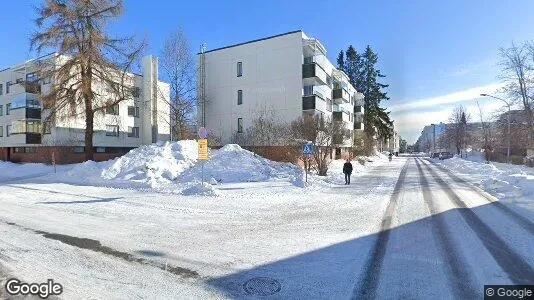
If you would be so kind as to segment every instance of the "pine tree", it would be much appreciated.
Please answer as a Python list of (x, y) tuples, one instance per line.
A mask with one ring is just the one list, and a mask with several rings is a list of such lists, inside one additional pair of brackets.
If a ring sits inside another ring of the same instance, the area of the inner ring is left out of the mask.
[(337, 68), (341, 70), (345, 69), (344, 68), (344, 52), (342, 51), (340, 51), (339, 55), (338, 53), (337, 64)]

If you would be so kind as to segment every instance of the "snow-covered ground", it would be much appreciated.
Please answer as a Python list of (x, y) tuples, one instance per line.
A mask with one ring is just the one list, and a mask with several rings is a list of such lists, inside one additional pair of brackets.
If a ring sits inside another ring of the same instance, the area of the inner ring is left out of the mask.
[[(505, 176), (530, 181), (531, 171), (456, 159), (437, 162), (396, 156), (391, 163), (383, 154), (357, 160), (351, 186), (343, 185), (342, 160), (333, 161), (326, 177), (309, 174), (307, 184), (300, 168), (290, 164), (272, 162), (232, 144), (211, 153), (211, 159), (202, 165), (196, 159), (196, 144), (191, 141), (144, 146), (121, 158), (101, 163), (87, 163), (60, 167), (55, 174), (50, 166), (0, 164), (0, 278), (16, 277), (28, 282), (43, 282), (50, 277), (64, 286), (63, 299), (94, 299), (259, 298), (251, 292), (250, 280), (269, 278), (276, 280), (279, 286), (271, 281), (261, 286), (277, 292), (268, 298), (331, 299), (359, 298), (368, 291), (375, 298), (480, 298), (482, 284), (517, 284), (534, 278), (534, 238), (534, 217), (529, 190), (518, 183), (494, 192), (487, 188), (486, 175), (504, 181)], [(495, 196), (491, 196), (454, 178), (455, 175), (479, 184)], [(447, 173), (436, 164), (454, 170)], [(511, 210), (502, 208), (499, 199)]]
[(516, 206), (524, 210), (534, 211), (534, 168), (521, 165), (516, 165), (494, 162), (486, 163), (480, 154), (474, 153), (465, 159), (455, 156), (454, 158), (441, 161), (435, 160), (443, 166), (456, 173), (456, 174), (478, 186), (498, 199), (505, 204)]
[[(5, 164), (9, 171), (0, 168), (0, 269), (27, 282), (42, 282), (51, 277), (65, 287), (64, 299), (100, 298), (111, 299), (149, 298), (153, 299), (234, 297), (227, 280), (239, 285), (254, 276), (250, 270), (312, 252), (376, 233), (380, 228), (381, 217), (404, 161), (400, 159), (390, 164), (383, 156), (368, 158), (364, 166), (356, 162), (351, 186), (345, 186), (341, 170), (344, 161), (334, 161), (326, 179), (310, 173), (308, 185), (303, 183), (303, 174), (297, 166), (268, 161), (234, 145), (213, 152), (209, 161), (204, 164), (204, 176), (210, 184), (199, 184), (202, 171), (191, 150), (197, 145), (180, 143), (147, 146), (116, 160), (99, 163), (90, 162), (62, 167), (55, 174), (50, 166)], [(298, 265), (308, 268), (309, 278), (294, 278), (295, 274), (302, 275), (303, 269), (295, 269), (296, 273), (286, 272), (285, 268), (270, 270), (272, 276), (283, 283), (284, 288), (277, 296), (284, 298), (299, 295), (315, 298), (329, 298), (333, 292), (318, 286), (311, 288), (317, 280), (343, 286), (334, 295), (346, 297), (351, 294), (355, 279), (353, 272), (360, 270), (365, 260), (342, 254), (347, 250), (334, 247), (335, 251), (318, 260)], [(374, 240), (362, 238), (355, 246), (363, 253), (369, 252)], [(110, 256), (109, 248), (116, 252)], [(175, 273), (166, 270), (183, 270)]]

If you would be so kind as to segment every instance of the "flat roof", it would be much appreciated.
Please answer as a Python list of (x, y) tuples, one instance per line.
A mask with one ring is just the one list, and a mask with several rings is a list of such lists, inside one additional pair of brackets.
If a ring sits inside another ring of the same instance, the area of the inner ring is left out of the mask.
[[(261, 41), (278, 37), (286, 35), (293, 34), (298, 32), (302, 32), (302, 30), (294, 30), (296, 31), (292, 31), (276, 35), (270, 36), (263, 38), (249, 41), (232, 45), (218, 48), (206, 51), (203, 53), (207, 53), (225, 49), (239, 46), (247, 44)], [(201, 52), (200, 52), (196, 55), (201, 54)]]

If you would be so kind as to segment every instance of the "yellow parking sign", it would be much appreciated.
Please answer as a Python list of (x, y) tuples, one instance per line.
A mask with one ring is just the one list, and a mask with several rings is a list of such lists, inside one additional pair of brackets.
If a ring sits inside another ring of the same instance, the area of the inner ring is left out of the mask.
[(198, 159), (201, 160), (208, 160), (208, 140), (206, 139), (199, 139), (198, 142)]

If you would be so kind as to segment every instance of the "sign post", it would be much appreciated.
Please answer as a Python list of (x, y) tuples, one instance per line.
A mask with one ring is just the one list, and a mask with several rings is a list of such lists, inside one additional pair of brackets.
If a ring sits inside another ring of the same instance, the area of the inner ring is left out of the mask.
[(305, 179), (307, 184), (307, 180), (308, 166), (310, 162), (311, 157), (314, 153), (314, 148), (312, 143), (310, 142), (308, 142), (304, 144), (302, 148), (302, 152), (305, 159)]
[(208, 158), (208, 142), (207, 137), (208, 133), (206, 129), (207, 128), (201, 127), (198, 131), (198, 135), (200, 139), (198, 141), (198, 159), (203, 161), (202, 162), (201, 168), (202, 167), (201, 177), (202, 183), (204, 183), (204, 161), (209, 159)]

